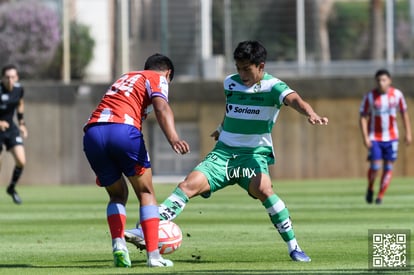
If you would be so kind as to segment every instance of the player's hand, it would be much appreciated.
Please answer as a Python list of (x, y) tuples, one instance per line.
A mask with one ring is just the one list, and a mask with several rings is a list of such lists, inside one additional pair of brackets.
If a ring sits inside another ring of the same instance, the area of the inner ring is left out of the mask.
[(364, 146), (368, 149), (370, 149), (372, 146), (371, 140), (369, 138), (365, 138), (364, 141)]
[(215, 141), (217, 141), (219, 137), (220, 134), (219, 131), (216, 130), (210, 134), (210, 137), (213, 137)]
[(6, 131), (9, 127), (9, 123), (6, 121), (0, 121), (0, 131)]
[(405, 139), (405, 143), (407, 146), (411, 144), (412, 142), (412, 136), (410, 134), (406, 134)]
[(315, 113), (314, 113), (308, 116), (308, 122), (312, 124), (313, 125), (319, 124), (320, 125), (327, 125), (328, 123), (328, 118), (326, 117), (321, 117)]
[(25, 125), (19, 125), (19, 127), (20, 133), (23, 138), (27, 138), (28, 137), (28, 133), (27, 129)]
[(177, 140), (179, 141), (172, 142), (172, 147), (175, 152), (179, 154), (185, 154), (189, 152), (190, 152), (190, 147), (186, 141), (182, 140)]

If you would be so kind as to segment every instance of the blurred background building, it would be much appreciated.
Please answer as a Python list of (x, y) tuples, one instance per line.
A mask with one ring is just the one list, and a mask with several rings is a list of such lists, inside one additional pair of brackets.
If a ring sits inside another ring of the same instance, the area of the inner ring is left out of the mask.
[[(319, 111), (332, 117), (328, 130), (308, 130), (301, 118), (291, 112), (281, 116), (275, 140), (276, 149), (282, 160), (272, 171), (277, 177), (328, 177), (363, 176), (365, 152), (360, 141), (357, 122), (359, 102), (363, 94), (372, 88), (374, 72), (383, 66), (391, 71), (398, 85), (407, 95), (412, 106), (411, 78), (414, 74), (414, 0), (173, 0), (0, 0), (0, 60), (4, 63), (17, 63), (26, 89), (28, 124), (32, 134), (26, 143), (29, 161), (25, 178), (27, 182), (58, 182), (69, 183), (90, 181), (91, 173), (82, 153), (82, 125), (112, 80), (125, 71), (141, 69), (147, 56), (157, 51), (169, 55), (176, 65), (176, 78), (172, 86), (171, 100), (177, 119), (177, 130), (192, 144), (192, 154), (179, 158), (172, 152), (152, 117), (145, 126), (155, 173), (159, 175), (182, 175), (188, 172), (214, 144), (208, 136), (221, 119), (223, 102), (221, 82), (225, 75), (234, 72), (233, 49), (241, 40), (260, 40), (268, 50), (267, 71), (284, 80), (314, 104)], [(396, 173), (410, 175), (410, 152), (404, 154)], [(38, 155), (47, 156), (43, 163), (34, 161)], [(50, 168), (49, 174), (38, 175), (45, 166)], [(8, 179), (9, 175), (0, 174), (0, 178)], [(318, 140), (325, 144), (328, 148), (319, 145)]]
[[(66, 43), (83, 43), (92, 49), (92, 54), (82, 75), (73, 71), (69, 79), (82, 79), (95, 82), (107, 82), (124, 71), (141, 68), (146, 57), (155, 52), (161, 52), (170, 56), (177, 65), (177, 75), (179, 80), (208, 79), (221, 79), (224, 75), (233, 70), (232, 51), (239, 41), (250, 39), (260, 40), (269, 49), (268, 70), (281, 76), (350, 75), (368, 74), (380, 66), (386, 66), (397, 74), (413, 74), (414, 44), (414, 0), (259, 0), (255, 1), (235, 0), (44, 0), (37, 1), (23, 0), (1, 0), (2, 6), (18, 3), (25, 5), (32, 3), (42, 3), (57, 14), (62, 49)], [(84, 59), (89, 57), (73, 48), (62, 50), (74, 64), (78, 54)], [(70, 70), (61, 55), (60, 70)], [(85, 26), (87, 35), (79, 37), (79, 25)], [(56, 78), (56, 73), (46, 74), (41, 77)], [(57, 70), (55, 65), (49, 70)], [(28, 78), (36, 76), (28, 74)]]

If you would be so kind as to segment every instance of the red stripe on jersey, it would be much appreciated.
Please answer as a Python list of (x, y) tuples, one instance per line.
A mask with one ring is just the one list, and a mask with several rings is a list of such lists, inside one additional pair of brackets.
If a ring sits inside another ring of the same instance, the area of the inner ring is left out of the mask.
[(87, 124), (100, 123), (120, 123), (133, 125), (141, 131), (142, 122), (151, 110), (152, 99), (155, 95), (161, 97), (168, 101), (168, 83), (165, 77), (153, 71), (136, 71), (127, 73), (122, 76), (116, 81), (111, 86), (107, 91), (96, 109), (92, 114)]
[(392, 87), (390, 87), (387, 93), (382, 93), (375, 89), (365, 95), (360, 107), (360, 114), (363, 115), (368, 116), (368, 132), (371, 140), (382, 141), (398, 140), (398, 130), (396, 116), (399, 111), (404, 113), (407, 109), (407, 105), (401, 91)]
[(382, 138), (382, 117), (380, 116), (375, 116), (374, 119), (374, 139), (377, 140), (381, 140)]

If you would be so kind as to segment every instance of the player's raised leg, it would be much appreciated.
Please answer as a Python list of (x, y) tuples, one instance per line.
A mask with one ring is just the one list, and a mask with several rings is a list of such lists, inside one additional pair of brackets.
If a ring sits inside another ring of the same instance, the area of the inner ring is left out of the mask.
[(304, 251), (302, 251), (295, 237), (289, 212), (284, 203), (273, 191), (270, 177), (266, 174), (260, 173), (251, 179), (249, 187), (249, 193), (260, 200), (265, 208), (270, 217), (270, 220), (278, 231), (282, 238), (286, 242), (288, 249), (288, 253), (293, 261), (299, 261), (308, 262), (312, 260), (308, 257)]
[[(150, 167), (144, 170), (143, 174), (129, 177), (129, 179), (140, 202), (140, 222), (143, 236), (138, 236), (142, 241), (142, 237), (145, 240), (144, 244), (147, 251), (147, 265), (150, 267), (166, 267), (173, 266), (173, 262), (167, 259), (164, 259), (160, 254), (158, 248), (158, 240), (159, 214), (152, 182), (152, 173)], [(132, 234), (125, 233), (126, 240), (131, 241), (129, 237)]]
[(187, 176), (185, 180), (178, 184), (178, 186), (173, 190), (172, 194), (168, 197), (160, 204), (159, 208), (160, 218), (163, 220), (173, 220), (181, 213), (188, 202), (190, 198), (206, 192), (209, 192), (210, 188), (207, 179), (204, 174), (198, 171), (193, 171)]
[[(185, 180), (178, 184), (178, 185), (168, 197), (162, 202), (158, 208), (159, 216), (161, 220), (171, 220), (175, 218), (182, 212), (189, 200), (191, 198), (197, 195), (211, 191), (210, 190), (210, 186), (204, 174), (198, 171), (193, 171), (187, 176)], [(140, 250), (145, 249), (146, 241), (144, 240), (145, 232), (143, 232), (143, 228), (139, 228), (137, 223), (137, 228), (131, 229), (125, 231), (125, 237), (126, 241), (135, 244)], [(142, 219), (141, 224), (142, 226)]]

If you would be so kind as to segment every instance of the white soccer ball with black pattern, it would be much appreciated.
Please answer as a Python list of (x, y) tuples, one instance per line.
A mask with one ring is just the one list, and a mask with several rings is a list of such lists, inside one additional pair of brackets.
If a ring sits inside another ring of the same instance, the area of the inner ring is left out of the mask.
[(182, 242), (182, 232), (178, 225), (171, 221), (160, 221), (159, 226), (159, 250), (161, 254), (168, 254), (172, 253), (180, 247)]

